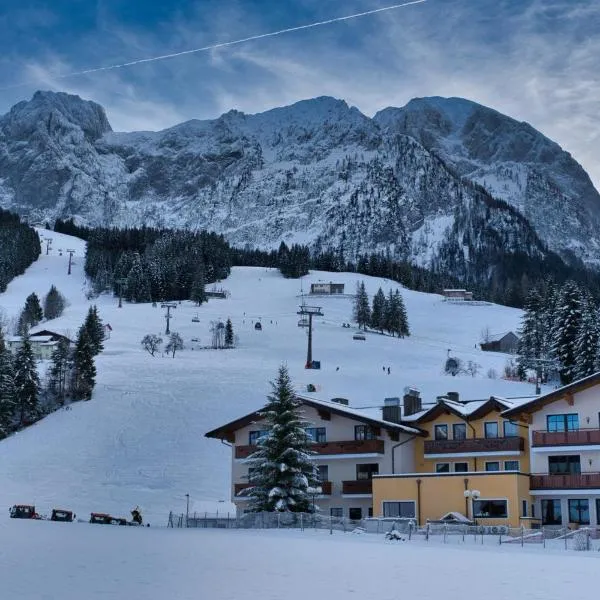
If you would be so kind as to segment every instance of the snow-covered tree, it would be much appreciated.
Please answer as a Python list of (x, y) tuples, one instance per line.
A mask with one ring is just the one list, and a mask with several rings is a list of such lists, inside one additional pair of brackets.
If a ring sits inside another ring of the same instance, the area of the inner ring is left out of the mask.
[(232, 323), (230, 318), (228, 318), (225, 327), (225, 337), (224, 342), (226, 348), (232, 348), (234, 345), (234, 335)]
[(398, 323), (397, 332), (400, 337), (410, 336), (410, 330), (409, 326), (407, 313), (403, 298), (399, 290), (396, 290), (394, 297), (397, 306), (398, 316)]
[(205, 289), (205, 279), (204, 266), (201, 264), (200, 268), (196, 272), (193, 279), (190, 292), (190, 299), (195, 302), (198, 306), (207, 301)]
[(157, 335), (153, 334), (146, 334), (142, 340), (141, 343), (144, 349), (153, 357), (163, 343), (163, 339)]
[(15, 395), (17, 406), (18, 421), (20, 426), (31, 423), (38, 419), (40, 415), (38, 399), (40, 384), (34, 356), (28, 334), (23, 337), (22, 343), (15, 357), (15, 372), (14, 377)]
[(559, 371), (561, 382), (564, 385), (572, 382), (575, 378), (576, 356), (576, 351), (575, 347), (582, 318), (582, 299), (580, 290), (574, 282), (568, 280), (559, 292), (554, 323), (552, 332), (553, 344), (552, 349), (560, 364)]
[(66, 303), (64, 296), (60, 293), (54, 285), (52, 285), (48, 293), (45, 297), (43, 310), (45, 319), (50, 320), (61, 316), (64, 310)]
[(13, 423), (17, 408), (14, 380), (14, 364), (12, 356), (9, 350), (5, 346), (1, 330), (0, 333), (0, 431), (0, 439), (6, 437), (12, 429)]
[(598, 310), (592, 301), (587, 301), (583, 309), (583, 313), (577, 334), (575, 349), (575, 368), (574, 375), (575, 379), (583, 378), (593, 374), (597, 371), (597, 358), (599, 338), (599, 332), (597, 320), (598, 316)]
[(364, 282), (359, 282), (357, 286), (356, 294), (354, 302), (353, 319), (357, 322), (359, 326), (366, 330), (367, 326), (370, 324), (371, 318), (371, 312), (368, 294), (367, 294)]
[(257, 443), (258, 448), (246, 461), (252, 469), (251, 483), (254, 485), (247, 491), (251, 501), (251, 509), (256, 512), (265, 511), (308, 512), (310, 508), (309, 488), (316, 487), (319, 483), (311, 451), (311, 440), (305, 429), (309, 425), (301, 419), (300, 403), (297, 399), (287, 368), (281, 365), (275, 382), (271, 382), (272, 392), (268, 397), (268, 403), (260, 414), (266, 420), (266, 430)]
[(545, 308), (543, 299), (537, 288), (532, 288), (527, 296), (521, 321), (520, 336), (518, 351), (518, 362), (519, 366), (522, 370), (531, 369), (535, 369), (539, 376), (541, 376), (543, 360), (549, 358), (547, 345), (546, 318)]
[(59, 404), (63, 405), (68, 392), (68, 386), (72, 365), (72, 353), (68, 341), (61, 337), (52, 355), (51, 364), (48, 371), (48, 383), (47, 387), (49, 393)]
[(127, 282), (125, 292), (125, 298), (132, 302), (147, 302), (151, 301), (151, 293), (148, 278), (143, 269), (140, 256), (137, 252), (133, 254), (132, 259), (131, 268), (127, 275)]
[(96, 305), (90, 307), (83, 325), (87, 330), (94, 355), (98, 354), (103, 350), (104, 330), (103, 324), (98, 314)]
[(95, 350), (89, 332), (84, 323), (79, 330), (78, 336), (73, 354), (73, 367), (71, 389), (72, 397), (78, 400), (90, 400), (95, 386), (95, 382), (96, 370), (94, 362)]
[(171, 354), (174, 359), (177, 350), (182, 350), (184, 347), (183, 341), (181, 337), (178, 332), (174, 332), (170, 334), (169, 340), (165, 348), (166, 351)]
[(380, 287), (373, 298), (371, 316), (371, 321), (370, 326), (374, 329), (378, 330), (383, 333), (385, 326), (386, 300), (385, 294)]

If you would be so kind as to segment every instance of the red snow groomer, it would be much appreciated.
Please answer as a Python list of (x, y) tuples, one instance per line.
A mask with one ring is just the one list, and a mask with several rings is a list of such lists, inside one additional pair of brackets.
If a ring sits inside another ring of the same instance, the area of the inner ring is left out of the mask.
[(35, 511), (35, 506), (31, 505), (13, 505), (9, 510), (10, 518), (23, 519), (41, 519), (40, 515)]

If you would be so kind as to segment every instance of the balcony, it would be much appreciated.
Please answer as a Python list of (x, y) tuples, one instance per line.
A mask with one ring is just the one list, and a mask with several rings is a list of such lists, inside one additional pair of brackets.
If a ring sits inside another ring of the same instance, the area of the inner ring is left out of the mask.
[(531, 475), (530, 482), (530, 490), (536, 490), (584, 489), (600, 489), (600, 473), (589, 473), (571, 474), (537, 474)]
[[(338, 455), (342, 457), (345, 455), (380, 454), (384, 454), (384, 440), (358, 440), (318, 443), (311, 444), (311, 449), (318, 455)], [(255, 445), (235, 446), (235, 459), (247, 459), (257, 448)]]
[(556, 431), (532, 431), (532, 447), (565, 446), (600, 445), (600, 429), (578, 429), (580, 430), (558, 432)]
[(342, 494), (354, 495), (363, 494), (372, 494), (372, 479), (367, 479), (363, 480), (342, 481)]
[[(322, 491), (320, 495), (324, 495), (329, 496), (332, 494), (332, 481), (324, 481), (319, 484), (320, 488), (321, 486)], [(252, 486), (253, 484), (247, 482), (245, 483), (234, 483), (234, 495), (237, 496), (244, 490)]]
[(470, 438), (458, 440), (426, 440), (424, 448), (425, 455), (432, 454), (471, 454), (493, 452), (520, 452), (524, 451), (524, 439), (520, 437), (499, 437), (497, 438)]

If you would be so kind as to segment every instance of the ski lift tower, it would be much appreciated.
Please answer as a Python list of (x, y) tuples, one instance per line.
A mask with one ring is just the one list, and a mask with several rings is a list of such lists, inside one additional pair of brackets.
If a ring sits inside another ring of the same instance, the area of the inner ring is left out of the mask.
[(165, 303), (161, 303), (161, 308), (166, 308), (167, 312), (165, 316), (166, 320), (166, 327), (165, 334), (168, 335), (170, 334), (170, 320), (172, 317), (171, 313), (171, 309), (175, 309), (177, 308), (177, 304), (173, 302), (163, 302)]
[(305, 368), (309, 369), (312, 368), (312, 320), (313, 316), (323, 316), (323, 314), (320, 307), (312, 306), (308, 306), (303, 303), (300, 307), (300, 309), (297, 314), (301, 315), (303, 317), (308, 317), (308, 336), (307, 359), (306, 363)]

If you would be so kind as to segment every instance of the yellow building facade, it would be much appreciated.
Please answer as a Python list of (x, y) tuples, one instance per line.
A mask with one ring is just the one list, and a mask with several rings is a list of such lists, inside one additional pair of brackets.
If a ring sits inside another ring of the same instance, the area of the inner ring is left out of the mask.
[(450, 398), (440, 398), (431, 409), (410, 415), (405, 419), (428, 435), (415, 439), (415, 469), (413, 473), (382, 475), (373, 479), (373, 515), (383, 517), (414, 517), (421, 524), (431, 520), (439, 520), (452, 511), (483, 525), (501, 525), (518, 526), (525, 519), (534, 518), (529, 490), (529, 439), (527, 426), (502, 417), (501, 413), (511, 407), (509, 402), (493, 397), (485, 401), (462, 403)]

